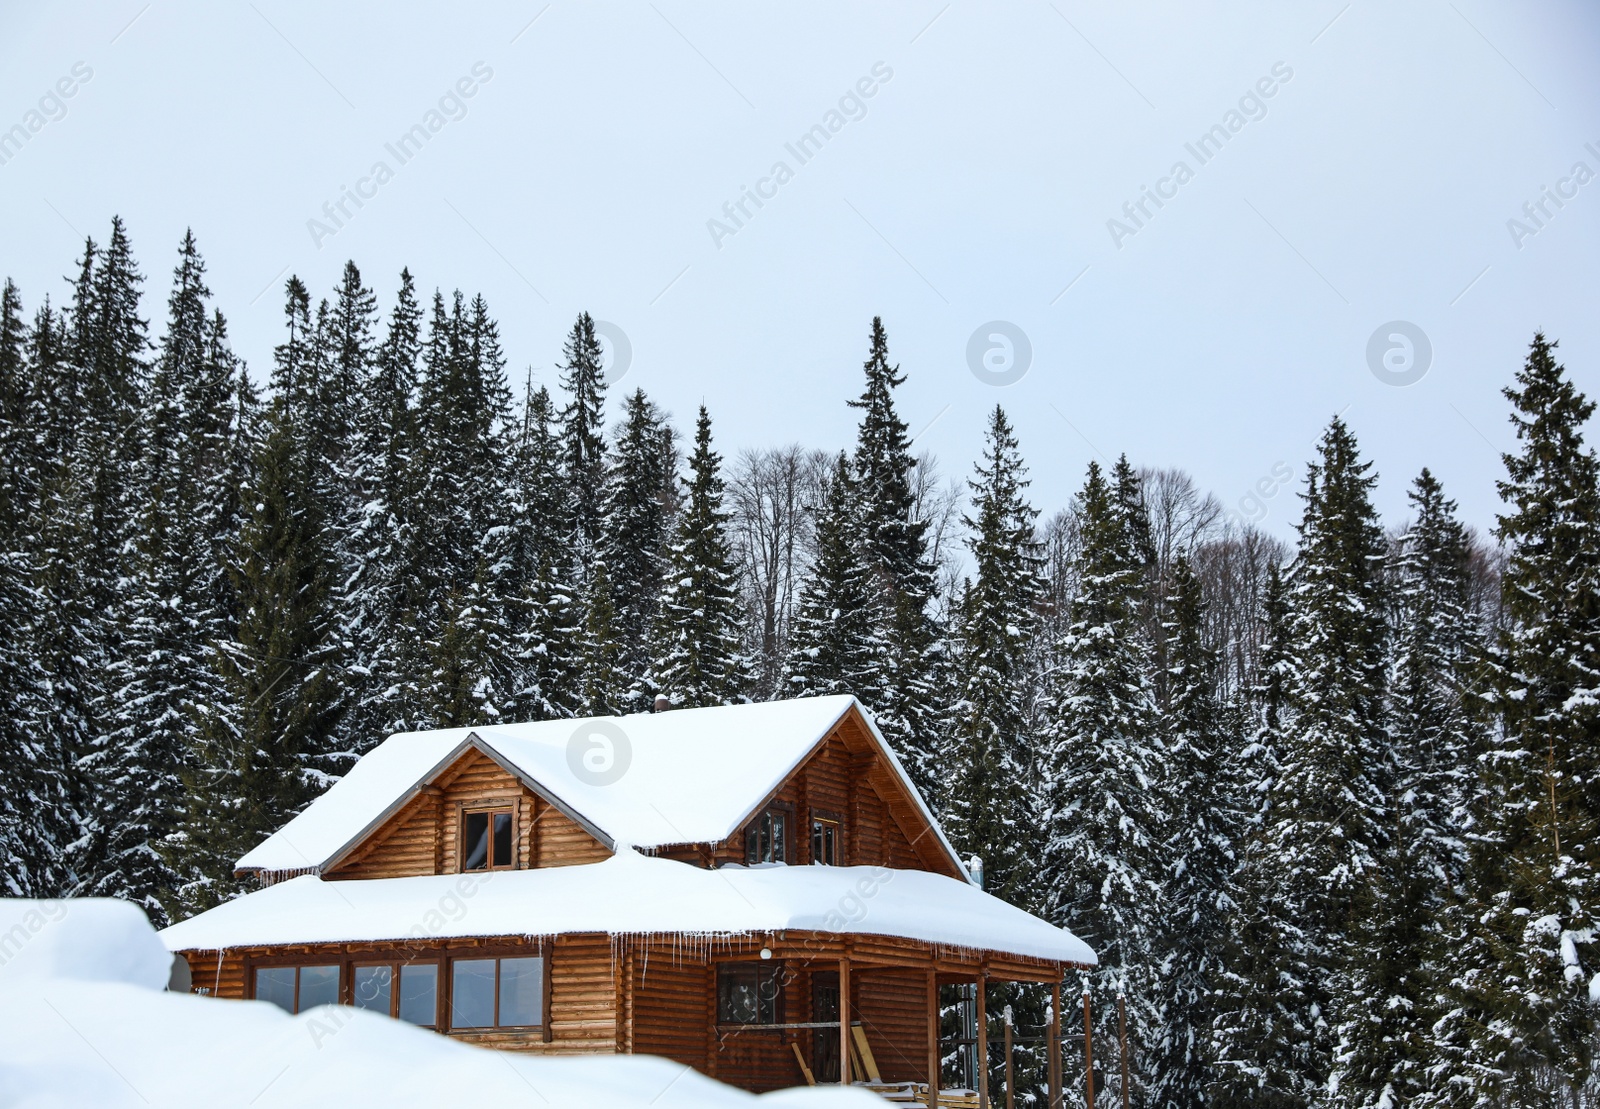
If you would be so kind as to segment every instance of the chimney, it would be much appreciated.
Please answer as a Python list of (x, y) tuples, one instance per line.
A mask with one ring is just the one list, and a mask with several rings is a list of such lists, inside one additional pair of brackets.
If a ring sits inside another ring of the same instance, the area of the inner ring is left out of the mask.
[(652, 712), (658, 713), (670, 710), (672, 706), (669, 698), (664, 694), (659, 693), (655, 696)]

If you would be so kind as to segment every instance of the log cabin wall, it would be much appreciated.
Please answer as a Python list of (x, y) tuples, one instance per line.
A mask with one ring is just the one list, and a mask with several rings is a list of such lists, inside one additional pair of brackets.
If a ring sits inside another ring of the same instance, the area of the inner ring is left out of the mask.
[[(965, 880), (965, 876), (946, 858), (937, 838), (878, 751), (861, 720), (851, 712), (775, 792), (768, 803), (792, 812), (791, 861), (801, 866), (812, 863), (810, 825), (813, 814), (840, 817), (842, 826), (841, 865), (882, 866), (932, 871)], [(685, 861), (699, 861), (708, 854), (714, 866), (745, 861), (744, 835), (740, 833), (706, 853), (696, 845), (683, 845), (660, 853)]]
[(704, 954), (687, 954), (666, 944), (639, 942), (635, 946), (627, 969), (631, 979), (631, 993), (625, 1014), (631, 1022), (631, 1035), (620, 1036), (623, 1050), (662, 1056), (704, 1072), (707, 1068), (711, 1030), (707, 1017), (707, 997), (714, 994), (714, 979)]
[(892, 1082), (927, 1080), (927, 977), (924, 971), (880, 968), (863, 968), (854, 974), (858, 1004), (856, 1018), (862, 1023), (883, 1079)]
[[(549, 1037), (544, 1029), (447, 1031), (450, 1038), (502, 1049), (539, 1053), (576, 1054), (610, 1054), (617, 1050), (618, 1033), (616, 980), (610, 940), (606, 935), (573, 935), (543, 941), (508, 936), (480, 942), (467, 940), (301, 945), (231, 949), (223, 954), (219, 971), (216, 951), (190, 951), (182, 953), (190, 965), (193, 993), (241, 1000), (251, 996), (250, 971), (257, 964), (292, 962), (297, 965), (342, 964), (341, 991), (350, 989), (350, 966), (357, 962), (434, 959), (446, 954), (469, 957), (522, 950), (529, 954), (544, 954), (549, 960)], [(441, 972), (440, 990), (447, 990), (448, 972)]]
[(461, 819), (464, 808), (503, 802), (515, 807), (518, 869), (599, 862), (611, 854), (593, 835), (524, 785), (493, 760), (471, 748), (419, 795), (368, 836), (365, 842), (323, 876), (329, 879), (366, 879), (454, 873), (459, 872)]

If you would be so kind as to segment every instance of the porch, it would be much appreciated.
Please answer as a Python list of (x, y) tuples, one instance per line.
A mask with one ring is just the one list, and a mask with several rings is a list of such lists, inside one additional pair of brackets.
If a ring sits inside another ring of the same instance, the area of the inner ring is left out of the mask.
[[(869, 1089), (895, 1104), (983, 1109), (1014, 1106), (1023, 1068), (1010, 1023), (990, 1020), (990, 990), (1011, 983), (1036, 985), (1048, 991), (1050, 1017), (1042, 1033), (1047, 1107), (1065, 1109), (1062, 1070), (1062, 974), (1074, 964), (989, 952), (952, 949), (917, 941), (843, 934), (787, 932), (721, 943), (708, 955), (709, 1023), (704, 1071), (711, 1077), (758, 1092), (793, 1085), (851, 1084)], [(653, 991), (643, 988), (632, 1004), (631, 1021), (651, 1022)], [(991, 1044), (991, 1023), (1004, 1030)], [(997, 1089), (989, 1090), (990, 1069), (996, 1071)]]

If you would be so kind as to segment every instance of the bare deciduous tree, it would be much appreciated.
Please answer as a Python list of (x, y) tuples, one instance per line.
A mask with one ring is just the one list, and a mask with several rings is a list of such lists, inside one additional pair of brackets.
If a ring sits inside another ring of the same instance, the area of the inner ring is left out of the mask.
[(814, 521), (811, 514), (829, 463), (827, 453), (793, 444), (784, 447), (742, 452), (730, 472), (725, 503), (730, 514), (729, 533), (740, 575), (746, 615), (746, 648), (754, 660), (757, 679), (756, 699), (765, 700), (774, 696), (782, 676), (790, 618), (802, 577), (814, 557)]

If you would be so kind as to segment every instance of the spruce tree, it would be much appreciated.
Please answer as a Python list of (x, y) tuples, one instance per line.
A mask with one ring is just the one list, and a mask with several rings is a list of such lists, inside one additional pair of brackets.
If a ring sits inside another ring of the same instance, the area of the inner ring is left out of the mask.
[[(18, 827), (20, 867), (11, 876), (29, 897), (63, 896), (82, 888), (80, 867), (92, 800), (81, 760), (94, 738), (103, 669), (101, 611), (93, 606), (90, 571), (83, 561), (92, 525), (75, 455), (84, 393), (65, 315), (53, 312), (47, 300), (35, 314), (25, 350), (30, 393), (24, 433), (34, 442), (38, 469), (29, 512), (17, 522), (27, 524), (27, 535), (18, 535), (18, 568), (25, 576), (12, 583), (11, 601), (23, 622), (11, 630), (18, 640), (12, 675), (18, 696), (10, 713), (17, 731), (19, 788), (7, 795), (33, 804), (28, 823)], [(90, 303), (93, 245), (86, 251), (79, 303)]]
[(507, 621), (514, 657), (514, 718), (524, 721), (571, 717), (579, 712), (584, 636), (581, 608), (568, 583), (567, 539), (570, 533), (568, 491), (562, 479), (561, 452), (551, 395), (544, 386), (534, 389), (530, 372), (527, 382), (523, 415), (510, 481), (510, 520), (502, 548), (505, 571), (503, 575)]
[(727, 517), (722, 505), (724, 484), (720, 472), (720, 456), (712, 450), (711, 420), (704, 406), (700, 407), (684, 493), (684, 505), (668, 555), (666, 578), (654, 637), (655, 659), (650, 685), (668, 698), (674, 707), (705, 707), (742, 701), (750, 680), (737, 623), (739, 608), (733, 562), (725, 532)]
[(1292, 952), (1282, 946), (1282, 936), (1274, 928), (1285, 918), (1279, 860), (1270, 836), (1284, 734), (1294, 721), (1287, 694), (1296, 672), (1291, 647), (1287, 586), (1276, 562), (1269, 565), (1261, 609), (1263, 647), (1250, 706), (1255, 726), (1231, 776), (1242, 804), (1243, 831), (1237, 845), (1238, 862), (1232, 881), (1234, 893), (1227, 914), (1211, 1040), (1213, 1061), (1206, 1103), (1230, 1109), (1261, 1105), (1274, 1109), (1301, 1104), (1302, 1080), (1293, 1057), (1279, 1050), (1279, 1041), (1303, 1034), (1297, 993), (1282, 988), (1290, 979)]
[(848, 403), (862, 412), (853, 461), (860, 503), (861, 542), (873, 568), (880, 596), (878, 635), (887, 647), (880, 655), (881, 671), (868, 690), (877, 700), (866, 703), (919, 790), (930, 799), (943, 795), (935, 758), (945, 722), (939, 683), (944, 664), (941, 638), (928, 609), (934, 592), (934, 571), (928, 555), (927, 521), (918, 519), (910, 477), (914, 465), (907, 426), (896, 411), (893, 393), (906, 379), (889, 360), (886, 333), (880, 317), (873, 318), (869, 354), (864, 366), (866, 385), (860, 398)]
[(948, 769), (948, 792), (943, 800), (944, 825), (959, 851), (982, 858), (987, 891), (1020, 906), (1031, 904), (1035, 895), (1036, 827), (1030, 816), (1028, 786), (1033, 777), (1025, 711), (1026, 651), (1041, 590), (1038, 553), (1033, 528), (1036, 512), (1024, 497), (1028, 482), (1014, 432), (998, 404), (989, 418), (984, 453), (968, 485), (973, 495), (972, 514), (966, 519), (976, 574), (965, 589), (960, 612), (959, 690), (945, 763)]
[(623, 713), (628, 693), (633, 685), (623, 667), (622, 640), (618, 634), (618, 620), (607, 564), (597, 560), (586, 587), (582, 604), (584, 620), (582, 679), (582, 715), (618, 715)]
[(344, 707), (341, 685), (342, 659), (330, 600), (336, 573), (327, 507), (319, 498), (314, 463), (305, 453), (305, 440), (280, 392), (268, 420), (269, 427), (244, 503), (248, 506), (231, 574), (240, 609), (236, 634), (213, 651), (212, 660), (226, 693), (218, 705), (202, 707), (199, 766), (188, 774), (183, 838), (186, 883), (177, 891), (176, 906), (187, 912), (200, 911), (244, 891), (233, 875), (234, 860), (284, 824), (329, 785), (343, 765), (333, 759), (339, 717)]
[(1506, 625), (1491, 659), (1490, 705), (1498, 717), (1498, 733), (1487, 756), (1468, 885), (1478, 896), (1463, 972), (1451, 991), (1461, 1010), (1453, 1015), (1465, 1048), (1453, 1083), (1463, 1103), (1537, 1107), (1572, 1100), (1593, 1074), (1596, 1025), (1593, 1003), (1600, 977), (1600, 959), (1594, 954), (1597, 838), (1600, 816), (1595, 785), (1600, 773), (1600, 467), (1581, 430), (1595, 410), (1555, 359), (1556, 344), (1537, 333), (1514, 386), (1505, 389), (1520, 450), (1504, 456), (1507, 476), (1498, 489), (1507, 509), (1498, 518), (1498, 536), (1507, 549), (1502, 601)]
[(184, 236), (170, 297), (167, 326), (152, 373), (143, 421), (145, 446), (136, 469), (138, 516), (121, 597), (126, 615), (120, 650), (110, 670), (114, 708), (105, 749), (93, 761), (102, 788), (104, 831), (96, 846), (100, 870), (91, 892), (134, 900), (160, 922), (178, 877), (168, 860), (181, 815), (184, 773), (195, 743), (195, 706), (218, 703), (222, 695), (206, 658), (209, 650), (229, 634), (225, 575), (226, 537), (235, 523), (228, 448), (238, 366), (227, 349), (225, 324), (209, 316), (203, 264), (192, 234)]
[(632, 687), (648, 670), (649, 634), (655, 620), (661, 592), (665, 550), (671, 534), (675, 504), (676, 449), (673, 432), (664, 414), (639, 389), (626, 398), (622, 422), (616, 433), (607, 477), (598, 558), (606, 567), (619, 652), (614, 665)]
[(854, 694), (866, 704), (882, 703), (883, 693), (875, 686), (883, 674), (880, 606), (884, 603), (861, 540), (859, 496), (846, 454), (841, 452), (823, 489), (815, 513), (816, 557), (802, 586), (789, 638), (790, 648), (787, 666), (787, 696)]
[(588, 560), (601, 540), (605, 504), (606, 450), (603, 433), (605, 390), (602, 359), (604, 352), (595, 333), (593, 319), (584, 311), (576, 320), (564, 345), (561, 383), (572, 399), (560, 412), (565, 478), (569, 487), (571, 506), (571, 555), (573, 568), (580, 582), (586, 577)]
[(90, 889), (117, 890), (123, 861), (105, 845), (116, 829), (113, 816), (136, 804), (137, 782), (123, 777), (115, 770), (118, 755), (112, 735), (118, 710), (115, 669), (123, 654), (124, 630), (134, 622), (131, 599), (123, 588), (139, 505), (137, 471), (144, 440), (141, 417), (149, 369), (146, 361), (148, 323), (140, 316), (141, 277), (123, 225), (115, 218), (106, 248), (98, 252), (88, 245), (71, 309), (69, 358), (81, 406), (62, 415), (79, 425), (63, 439), (69, 443), (61, 510), (76, 521), (64, 520), (66, 544), (45, 555), (49, 561), (71, 560), (72, 568), (52, 564), (46, 572), (72, 575), (71, 613), (61, 613), (77, 626), (58, 629), (71, 642), (73, 680), (90, 708), (81, 733), (62, 742), (76, 759), (74, 796), (87, 833), (77, 841), (79, 875)]
[[(1246, 1022), (1246, 1033), (1225, 1046), (1224, 1058), (1234, 1072), (1232, 1089), (1274, 1106), (1303, 1106), (1322, 1096), (1332, 1070), (1337, 1022), (1367, 1003), (1355, 994), (1354, 966), (1365, 955), (1354, 943), (1354, 931), (1371, 908), (1371, 887), (1387, 842), (1388, 794), (1392, 780), (1385, 720), (1386, 632), (1382, 573), (1383, 537), (1369, 498), (1375, 481), (1347, 427), (1336, 417), (1318, 445), (1319, 460), (1308, 468), (1299, 547), (1289, 580), (1286, 703), (1290, 717), (1283, 726), (1266, 821), (1254, 845), (1244, 913), (1258, 915), (1248, 939), (1269, 951), (1258, 971), (1269, 976), (1255, 985), (1274, 999), (1271, 1011)], [(1264, 1036), (1261, 1020), (1274, 1022)]]
[(1482, 748), (1467, 686), (1481, 660), (1481, 638), (1469, 608), (1468, 552), (1464, 529), (1434, 476), (1424, 468), (1410, 495), (1415, 519), (1393, 545), (1394, 640), (1389, 727), (1394, 780), (1386, 841), (1372, 885), (1361, 894), (1352, 940), (1354, 950), (1334, 1069), (1336, 1103), (1363, 1109), (1416, 1104), (1434, 1088), (1429, 1072), (1438, 1062), (1433, 1029), (1441, 1013), (1437, 993), (1458, 953), (1448, 927), (1450, 903), (1462, 895), (1466, 859), (1463, 818), (1468, 811), (1474, 763)]
[(419, 414), (417, 400), (422, 314), (410, 270), (403, 270), (385, 336), (372, 355), (356, 409), (355, 443), (350, 478), (358, 509), (345, 545), (352, 560), (345, 590), (351, 648), (352, 703), (343, 727), (347, 744), (359, 755), (388, 735), (409, 726), (406, 691), (412, 677), (405, 615), (420, 606), (413, 560), (421, 553), (415, 539), (419, 527), (416, 504), (420, 481), (417, 463)]
[[(0, 292), (0, 627), (4, 628), (6, 649), (0, 653), (0, 697), (7, 708), (0, 720), (0, 892), (12, 897), (50, 897), (72, 885), (64, 854), (73, 836), (63, 755), (55, 746), (60, 737), (50, 723), (59, 706), (52, 704), (38, 654), (40, 597), (33, 579), (36, 533), (41, 518), (45, 456), (41, 451), (40, 377), (49, 374), (50, 367), (32, 364), (21, 295), (9, 279)], [(40, 313), (47, 334), (55, 333), (47, 305)], [(40, 354), (49, 361), (49, 345)]]
[(1180, 552), (1174, 565), (1164, 627), (1166, 709), (1161, 730), (1167, 747), (1160, 790), (1165, 802), (1167, 825), (1163, 880), (1168, 926), (1157, 931), (1158, 964), (1161, 968), (1159, 1040), (1151, 1047), (1154, 1059), (1149, 1104), (1166, 1109), (1204, 1105), (1214, 1066), (1211, 1032), (1222, 974), (1221, 957), (1225, 944), (1227, 911), (1232, 907), (1236, 841), (1244, 827), (1235, 778), (1224, 769), (1238, 753), (1230, 735), (1230, 717), (1217, 694), (1219, 661), (1205, 638), (1205, 600), (1186, 553)]
[[(1154, 1058), (1161, 1045), (1155, 963), (1160, 949), (1156, 937), (1169, 927), (1164, 878), (1173, 815), (1159, 786), (1166, 774), (1150, 672), (1152, 651), (1140, 620), (1145, 565), (1139, 539), (1147, 530), (1141, 501), (1120, 484), (1110, 484), (1093, 462), (1077, 505), (1082, 543), (1077, 570), (1079, 586), (1065, 634), (1055, 648), (1039, 714), (1042, 723), (1040, 817), (1046, 839), (1041, 859), (1042, 912), (1087, 941), (1096, 951), (1100, 965), (1084, 980), (1097, 1005), (1096, 1040), (1116, 1042), (1115, 997), (1126, 997), (1132, 1089), (1148, 1089), (1156, 1078)], [(1132, 474), (1120, 464), (1116, 474)]]

